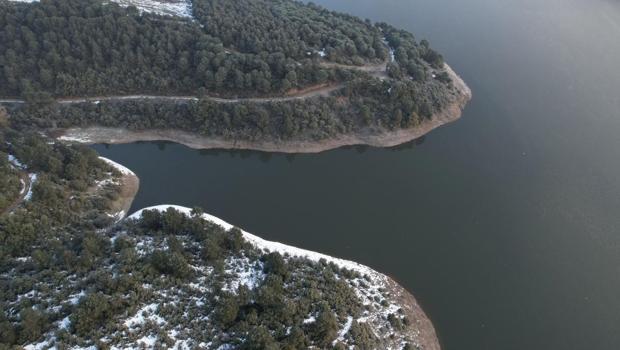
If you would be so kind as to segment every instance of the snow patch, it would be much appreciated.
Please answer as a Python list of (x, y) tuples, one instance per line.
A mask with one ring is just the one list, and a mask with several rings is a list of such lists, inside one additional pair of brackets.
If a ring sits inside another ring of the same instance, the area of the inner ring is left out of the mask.
[(64, 330), (66, 330), (70, 328), (71, 322), (68, 316), (59, 321), (59, 329)]
[(153, 242), (154, 240), (150, 237), (143, 237), (142, 239), (137, 241), (135, 246), (135, 250), (137, 254), (139, 257), (143, 257), (153, 252), (155, 248)]
[(222, 344), (224, 345), (220, 345), (217, 350), (233, 350), (236, 348), (233, 345), (229, 344)]
[(334, 346), (337, 341), (344, 341), (345, 336), (349, 331), (352, 325), (353, 319), (350, 315), (342, 329), (339, 333), (338, 337), (334, 342)]
[(261, 284), (265, 277), (263, 270), (263, 264), (251, 264), (247, 258), (238, 259), (234, 257), (226, 258), (226, 274), (231, 276), (226, 285), (221, 289), (233, 292), (237, 291), (238, 288), (243, 285), (252, 290)]
[(147, 305), (138, 311), (136, 314), (125, 321), (124, 324), (130, 330), (137, 327), (144, 325), (147, 321), (151, 321), (156, 324), (159, 325), (165, 324), (166, 322), (163, 318), (156, 313), (159, 306), (158, 304), (153, 303), (148, 305)]
[(20, 169), (24, 169), (26, 167), (13, 155), (9, 154), (8, 157), (8, 161), (15, 167)]
[(124, 210), (122, 210), (113, 214), (109, 213), (108, 212), (107, 216), (113, 219), (115, 223), (117, 223), (121, 221), (125, 216), (126, 214)]
[(19, 302), (23, 299), (25, 298), (28, 299), (32, 299), (36, 294), (35, 290), (33, 289), (26, 293), (18, 295), (17, 298), (17, 302)]
[(137, 344), (143, 345), (144, 346), (148, 348), (153, 348), (156, 343), (157, 343), (158, 337), (154, 335), (148, 335), (150, 336), (145, 336), (137, 340)]
[(303, 324), (309, 324), (314, 323), (316, 322), (316, 318), (315, 316), (311, 316), (303, 320)]
[(25, 346), (24, 347), (25, 350), (42, 350), (50, 348), (50, 347), (55, 341), (55, 339), (47, 339), (37, 343), (29, 344)]
[(135, 176), (135, 174), (131, 170), (126, 167), (107, 158), (103, 157), (98, 158), (102, 160), (117, 170), (123, 175), (128, 175)]
[(168, 1), (158, 0), (110, 0), (124, 7), (131, 6), (135, 6), (141, 12), (152, 13), (160, 15), (165, 15), (189, 18), (192, 18), (192, 6), (190, 0), (172, 0)]
[[(177, 340), (172, 348), (174, 350), (188, 350), (192, 348), (189, 345), (190, 341), (188, 340)], [(174, 339), (174, 337), (170, 337), (173, 339)]]
[(69, 296), (69, 298), (68, 302), (73, 305), (77, 305), (82, 297), (84, 297), (86, 294), (84, 290), (81, 290), (79, 293)]
[(389, 51), (390, 58), (390, 62), (394, 63), (396, 61), (395, 57), (395, 53), (394, 49), (390, 46), (388, 41), (387, 38), (383, 38), (382, 41), (384, 44), (384, 45), (388, 47)]
[(30, 180), (30, 185), (26, 194), (24, 197), (24, 200), (27, 201), (31, 200), (33, 194), (32, 190), (38, 178), (38, 175), (34, 173), (31, 173), (28, 175)]

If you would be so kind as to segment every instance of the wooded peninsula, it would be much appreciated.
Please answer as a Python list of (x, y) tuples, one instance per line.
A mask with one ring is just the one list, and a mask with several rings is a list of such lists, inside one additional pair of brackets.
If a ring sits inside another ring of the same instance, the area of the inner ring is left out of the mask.
[(412, 34), (383, 23), (375, 23), (308, 4), (288, 0), (252, 1), (195, 0), (191, 2), (193, 18), (162, 16), (98, 0), (48, 0), (29, 4), (7, 2), (0, 4), (0, 39), (5, 44), (0, 49), (0, 100), (10, 107), (16, 129), (33, 128), (55, 131), (55, 135), (76, 133), (82, 138), (97, 142), (114, 142), (102, 129), (108, 128), (132, 131), (134, 136), (115, 141), (127, 142), (137, 139), (170, 139), (182, 142), (191, 135), (190, 145), (203, 148), (220, 147), (291, 151), (322, 150), (349, 144), (388, 146), (408, 141), (460, 116), (461, 110), (471, 97), (471, 91), (425, 40), (417, 41)]

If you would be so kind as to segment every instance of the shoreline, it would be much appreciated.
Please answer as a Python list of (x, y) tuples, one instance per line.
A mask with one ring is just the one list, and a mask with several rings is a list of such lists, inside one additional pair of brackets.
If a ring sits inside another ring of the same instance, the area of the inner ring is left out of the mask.
[[(440, 344), (433, 324), (417, 301), (412, 293), (407, 290), (392, 278), (367, 266), (353, 261), (337, 258), (320, 253), (272, 241), (268, 241), (248, 232), (241, 230), (245, 240), (258, 249), (285, 254), (296, 257), (305, 258), (316, 262), (322, 259), (332, 262), (342, 268), (356, 271), (363, 275), (368, 275), (373, 284), (378, 285), (389, 290), (387, 299), (389, 303), (400, 307), (410, 322), (404, 329), (403, 336), (416, 344), (420, 350), (441, 350)], [(175, 205), (160, 205), (141, 209), (127, 217), (127, 219), (135, 219), (140, 218), (143, 211), (148, 210), (166, 211), (169, 207), (190, 216), (193, 209)], [(235, 226), (217, 217), (204, 213), (201, 218), (221, 226), (228, 230)], [(382, 320), (369, 318), (367, 321), (376, 327)], [(378, 338), (389, 343), (388, 337), (377, 334)], [(403, 346), (399, 343), (389, 345), (398, 346)]]
[(194, 149), (227, 149), (287, 153), (317, 153), (346, 146), (365, 145), (376, 147), (393, 147), (416, 139), (443, 125), (456, 121), (461, 117), (463, 109), (472, 97), (471, 91), (464, 81), (446, 64), (446, 69), (453, 82), (457, 92), (455, 99), (451, 104), (416, 127), (391, 131), (366, 129), (354, 134), (341, 135), (328, 139), (315, 141), (310, 140), (266, 141), (240, 141), (201, 135), (180, 130), (166, 129), (156, 129), (137, 131), (133, 131), (121, 128), (95, 127), (59, 129), (49, 132), (53, 137), (62, 141), (90, 144), (123, 144), (144, 141), (167, 141), (181, 144)]

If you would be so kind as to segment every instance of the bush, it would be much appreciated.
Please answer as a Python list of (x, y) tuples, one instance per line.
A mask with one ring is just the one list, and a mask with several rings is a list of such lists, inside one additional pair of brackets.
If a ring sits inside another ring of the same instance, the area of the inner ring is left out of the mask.
[(231, 326), (237, 318), (239, 310), (239, 305), (236, 297), (232, 295), (226, 294), (218, 299), (217, 308), (215, 314), (217, 320), (225, 329)]
[(320, 306), (321, 309), (315, 322), (313, 325), (312, 330), (313, 340), (319, 345), (323, 347), (329, 346), (336, 338), (339, 328), (337, 320), (335, 315), (330, 309), (328, 304), (324, 303)]
[(108, 298), (101, 293), (94, 293), (86, 296), (80, 301), (76, 309), (71, 316), (71, 324), (77, 334), (81, 336), (85, 336), (96, 330), (108, 321), (111, 321), (114, 313)]
[(49, 326), (49, 322), (46, 315), (42, 312), (38, 310), (31, 308), (26, 308), (21, 311), (20, 315), (21, 323), (20, 321), (19, 336), (20, 340), (22, 343), (35, 341), (42, 336)]
[(242, 345), (241, 349), (254, 350), (278, 350), (279, 347), (267, 328), (263, 326), (258, 326), (253, 329), (249, 332), (249, 336), (247, 340)]
[(182, 279), (187, 278), (191, 273), (191, 269), (185, 257), (179, 252), (157, 250), (152, 253), (150, 260), (151, 264), (155, 270), (161, 274), (170, 275)]
[(264, 272), (267, 274), (271, 274), (279, 276), (285, 281), (289, 273), (287, 265), (281, 255), (277, 252), (273, 252), (268, 254), (263, 257), (264, 265)]

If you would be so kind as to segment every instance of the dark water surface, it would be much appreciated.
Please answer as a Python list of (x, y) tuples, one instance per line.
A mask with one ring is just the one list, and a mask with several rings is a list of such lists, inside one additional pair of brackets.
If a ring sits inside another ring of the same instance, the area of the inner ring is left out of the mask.
[(266, 238), (362, 262), (392, 276), (414, 293), (434, 322), (445, 350), (516, 349), (620, 349), (620, 67), (620, 1), (606, 0), (320, 0), (321, 5), (403, 27), (430, 41), (474, 90), (474, 98), (460, 121), (435, 131), (424, 140), (394, 149), (346, 148), (315, 155), (291, 156), (253, 152), (199, 151), (168, 143), (146, 143), (96, 148), (101, 153), (134, 169), (141, 178), (142, 186), (133, 208), (165, 203), (204, 207), (208, 212)]

